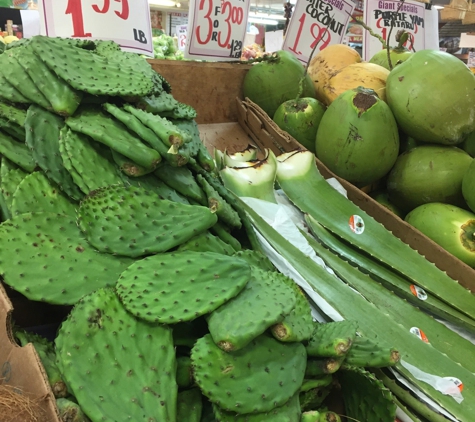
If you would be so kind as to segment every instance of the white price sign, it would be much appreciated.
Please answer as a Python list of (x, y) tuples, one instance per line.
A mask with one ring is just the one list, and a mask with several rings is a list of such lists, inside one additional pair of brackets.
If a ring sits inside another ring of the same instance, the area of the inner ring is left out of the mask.
[(185, 51), (186, 44), (187, 40), (187, 35), (188, 25), (179, 25), (176, 27), (176, 31), (178, 42), (178, 46), (179, 50), (184, 51)]
[(40, 14), (41, 34), (53, 37), (66, 37), (111, 40), (115, 41), (126, 51), (153, 56), (153, 52), (150, 13), (148, 0), (38, 0)]
[[(389, 0), (367, 0), (365, 4), (365, 14), (364, 21), (376, 34), (381, 36), (392, 47), (396, 47), (398, 43), (395, 38), (398, 31), (403, 29), (410, 35), (407, 41), (404, 46), (410, 50), (420, 51), (426, 48), (425, 23), (426, 12), (425, 8), (425, 4), (408, 0), (403, 3), (397, 0), (393, 1)], [(383, 47), (379, 40), (365, 31), (364, 34), (364, 48), (363, 55), (365, 60), (370, 60), (372, 56), (382, 49)], [(394, 22), (390, 41), (388, 38), (392, 22)]]
[(214, 59), (225, 60), (235, 60), (240, 58), (246, 33), (247, 22), (250, 4), (250, 0), (192, 0), (190, 4), (190, 17), (188, 35), (188, 43), (185, 52), (185, 57), (193, 59), (199, 59), (210, 60)]
[(347, 31), (347, 27), (355, 6), (352, 0), (308, 0), (306, 1), (298, 1), (287, 31), (284, 43), (282, 48), (293, 53), (301, 62), (307, 63), (312, 51), (317, 43), (316, 53), (329, 45), (342, 43), (345, 35)]

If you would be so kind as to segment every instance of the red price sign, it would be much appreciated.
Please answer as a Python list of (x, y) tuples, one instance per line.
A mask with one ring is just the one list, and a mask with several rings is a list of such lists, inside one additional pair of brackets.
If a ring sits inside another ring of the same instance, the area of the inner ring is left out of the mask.
[(302, 1), (297, 2), (296, 7), (289, 25), (286, 35), (284, 43), (282, 48), (292, 52), (302, 63), (307, 63), (309, 57), (318, 42), (317, 51), (323, 50), (327, 45), (342, 43), (347, 27), (355, 6), (351, 0), (309, 0), (304, 2)]
[(185, 57), (189, 58), (210, 60), (216, 58), (223, 60), (235, 60), (240, 58), (242, 53), (243, 43), (246, 31), (248, 13), (250, 4), (250, 0), (192, 0), (190, 7), (191, 14), (190, 18), (188, 34), (187, 47), (185, 51)]
[(116, 41), (125, 50), (153, 56), (150, 12), (148, 0), (38, 0), (40, 15), (41, 33), (49, 36), (100, 39)]
[[(376, 0), (368, 0), (365, 9), (365, 23), (373, 29), (375, 33), (381, 36), (392, 47), (397, 45), (396, 35), (399, 30), (403, 29), (410, 35), (407, 41), (404, 46), (410, 50), (418, 51), (426, 48), (425, 43), (425, 30), (426, 10), (424, 4), (408, 0), (404, 2), (388, 0), (383, 2)], [(368, 61), (372, 56), (382, 49), (382, 44), (377, 38), (367, 35), (365, 38), (363, 57)], [(391, 34), (391, 38), (388, 42), (388, 37), (392, 22), (395, 24)]]

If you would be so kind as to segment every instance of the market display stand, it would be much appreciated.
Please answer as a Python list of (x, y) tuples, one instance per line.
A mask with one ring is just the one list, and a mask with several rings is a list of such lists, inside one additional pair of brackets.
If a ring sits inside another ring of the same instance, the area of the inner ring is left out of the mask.
[[(153, 60), (148, 60), (154, 69), (168, 80), (172, 87), (173, 96), (178, 100), (194, 107), (197, 111), (200, 133), (203, 141), (211, 152), (216, 148), (232, 152), (244, 149), (249, 143), (253, 143), (261, 149), (269, 148), (276, 154), (292, 150), (300, 146), (296, 140), (280, 130), (258, 106), (242, 96), (242, 82), (250, 66), (241, 64)], [(30, 399), (39, 413), (41, 421), (60, 422), (51, 390), (48, 384), (44, 370), (34, 349), (31, 344), (23, 348), (16, 345), (11, 335), (12, 300), (0, 284), (0, 386), (9, 386)], [(475, 271), (445, 251), (432, 241), (379, 204), (359, 189), (330, 172), (318, 159), (317, 164), (321, 173), (327, 178), (336, 177), (347, 191), (349, 199), (381, 223), (398, 237), (425, 256), (427, 259), (471, 291), (475, 291)], [(35, 321), (35, 313), (41, 304), (15, 298), (15, 320)]]

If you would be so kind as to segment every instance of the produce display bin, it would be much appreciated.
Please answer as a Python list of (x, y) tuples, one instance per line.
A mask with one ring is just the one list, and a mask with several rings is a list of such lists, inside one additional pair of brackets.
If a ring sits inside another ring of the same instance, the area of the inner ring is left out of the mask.
[[(424, 256), (452, 278), (471, 291), (475, 292), (475, 270), (446, 251), (433, 241), (380, 204), (360, 189), (331, 172), (322, 162), (316, 159), (317, 167), (325, 178), (335, 177), (346, 190), (349, 199), (383, 225), (396, 236)], [(276, 155), (304, 147), (286, 132), (282, 131), (259, 106), (248, 99), (243, 100), (237, 99), (239, 106), (239, 121), (252, 133), (252, 137), (260, 148), (270, 148)]]
[[(242, 97), (242, 86), (245, 75), (251, 66), (242, 64), (154, 60), (148, 60), (154, 70), (166, 78), (171, 85), (174, 98), (195, 108), (202, 140), (211, 152), (216, 148), (233, 152), (243, 149), (251, 142), (261, 149), (270, 148), (276, 155), (302, 146), (289, 135), (278, 128), (264, 111), (251, 101)], [(44, 370), (32, 345), (20, 347), (13, 342), (11, 331), (11, 313), (20, 326), (54, 324), (59, 323), (66, 313), (64, 309), (54, 311), (45, 319), (39, 317), (38, 309), (44, 306), (20, 297), (15, 298), (0, 285), (0, 383), (14, 387), (34, 401), (44, 416), (41, 421), (56, 422), (60, 421), (52, 392), (48, 384)], [(475, 291), (475, 271), (444, 250), (424, 235), (406, 223), (355, 186), (336, 176), (317, 160), (319, 171), (327, 178), (335, 176), (347, 191), (349, 199), (381, 223), (403, 241), (418, 251), (438, 267), (471, 291)]]
[(242, 87), (244, 78), (251, 65), (242, 63), (209, 62), (191, 61), (179, 61), (150, 59), (148, 61), (156, 72), (163, 76), (171, 85), (173, 97), (179, 101), (193, 106), (197, 111), (196, 123), (201, 124), (236, 122), (238, 117), (238, 112), (235, 100), (236, 95), (242, 99)]

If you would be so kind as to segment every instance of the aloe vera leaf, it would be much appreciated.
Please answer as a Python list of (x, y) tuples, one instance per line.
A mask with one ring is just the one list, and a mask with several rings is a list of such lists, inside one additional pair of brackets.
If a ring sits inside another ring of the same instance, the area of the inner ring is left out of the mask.
[[(423, 417), (428, 421), (433, 422), (447, 422), (446, 418), (432, 410), (426, 405), (411, 394), (411, 392), (403, 388), (396, 383), (396, 381), (387, 376), (381, 368), (372, 370), (378, 379), (380, 379), (387, 388), (391, 391), (393, 395), (408, 407), (419, 415)], [(420, 421), (417, 418), (413, 421)]]
[(411, 291), (411, 282), (395, 272), (364, 254), (359, 250), (340, 239), (321, 225), (311, 217), (307, 215), (305, 218), (308, 226), (313, 235), (323, 244), (339, 256), (357, 266), (362, 272), (367, 273), (374, 279), (379, 282), (386, 288), (392, 291), (415, 306), (431, 313), (431, 314), (453, 323), (460, 327), (472, 332), (475, 330), (475, 321), (435, 297), (431, 294), (426, 292), (426, 298), (422, 300), (415, 296)]
[[(286, 195), (301, 211), (310, 215), (325, 227), (353, 245), (365, 251), (375, 258), (407, 277), (413, 282), (468, 316), (475, 319), (475, 296), (456, 281), (390, 232), (380, 223), (334, 189), (323, 177), (318, 170), (315, 161), (315, 155), (307, 151), (301, 151), (291, 154), (282, 154), (278, 160), (277, 181)], [(364, 231), (361, 226), (355, 233), (350, 226), (350, 220), (358, 215), (364, 225)]]
[(400, 363), (393, 367), (439, 405), (460, 421), (471, 420), (475, 411), (475, 375), (458, 364), (429, 344), (425, 343), (409, 332), (392, 317), (378, 308), (349, 286), (341, 281), (302, 252), (297, 247), (290, 243), (272, 227), (249, 206), (241, 200), (242, 206), (253, 221), (255, 227), (280, 256), (286, 259), (311, 287), (327, 301), (343, 318), (357, 321), (360, 333), (389, 345), (397, 345), (401, 353), (401, 359), (427, 373), (432, 374), (437, 370), (437, 376), (444, 377), (455, 377), (462, 381), (464, 385), (463, 395), (464, 399), (460, 404), (451, 397), (443, 394), (428, 384), (417, 379)]
[(379, 309), (396, 320), (409, 332), (413, 327), (417, 327), (425, 333), (431, 345), (471, 372), (475, 372), (475, 361), (466, 357), (475, 355), (475, 345), (470, 342), (409, 303), (400, 298), (380, 284), (327, 249), (309, 236), (304, 234), (307, 240), (314, 250), (339, 277), (359, 292)]

